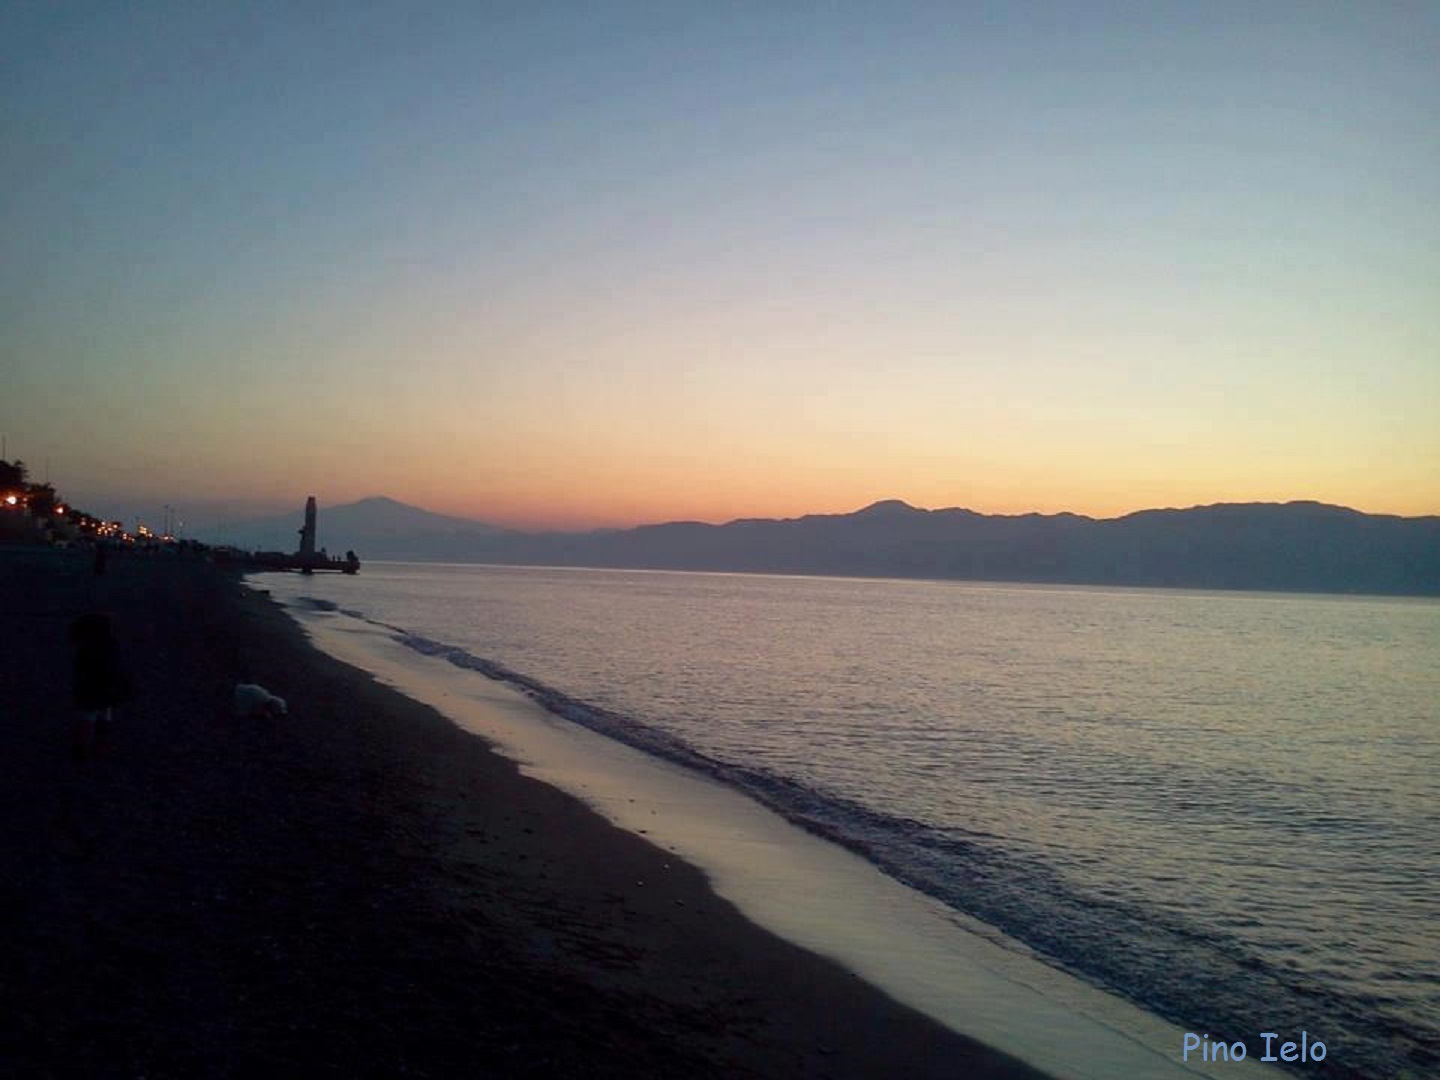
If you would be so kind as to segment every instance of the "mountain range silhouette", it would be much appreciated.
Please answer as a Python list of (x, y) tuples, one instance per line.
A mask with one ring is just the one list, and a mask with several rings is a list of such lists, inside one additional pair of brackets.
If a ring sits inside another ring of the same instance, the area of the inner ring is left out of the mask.
[[(1112, 585), (1440, 596), (1440, 518), (1373, 515), (1319, 502), (1219, 504), (1181, 509), (1146, 509), (1111, 520), (1072, 514), (989, 515), (959, 508), (924, 510), (898, 500), (884, 500), (847, 514), (818, 514), (789, 519), (742, 519), (721, 525), (685, 521), (588, 532), (524, 532), (438, 514), (381, 496), (320, 510), (320, 542), (334, 552), (352, 548), (368, 561), (376, 559)], [(300, 520), (298, 513), (231, 525), (223, 536), (199, 537), (254, 549), (292, 550)]]

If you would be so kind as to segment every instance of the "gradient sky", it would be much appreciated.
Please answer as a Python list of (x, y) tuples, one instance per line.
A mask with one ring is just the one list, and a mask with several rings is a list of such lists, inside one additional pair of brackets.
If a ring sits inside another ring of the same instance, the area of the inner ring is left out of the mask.
[(567, 527), (852, 510), (881, 497), (996, 512), (1072, 510), (1104, 517), (1148, 506), (1310, 498), (1398, 514), (1440, 513), (1440, 12), (1435, 3), (670, 3), (647, 4), (6, 4), (0, 18), (0, 423), (10, 451), (89, 509), (127, 515), (165, 502), (204, 515), (380, 494), (503, 524)]

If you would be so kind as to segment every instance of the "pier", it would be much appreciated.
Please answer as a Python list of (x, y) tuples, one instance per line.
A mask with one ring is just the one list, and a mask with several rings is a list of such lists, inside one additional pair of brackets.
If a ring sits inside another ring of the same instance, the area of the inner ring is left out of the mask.
[(292, 553), (260, 551), (229, 555), (227, 561), (232, 560), (257, 569), (295, 571), (308, 575), (317, 572), (337, 572), (349, 575), (357, 575), (361, 562), (353, 550), (347, 551), (343, 558), (329, 556), (324, 548), (316, 549), (318, 510), (316, 496), (307, 497), (302, 527), (298, 531), (300, 540), (298, 549)]

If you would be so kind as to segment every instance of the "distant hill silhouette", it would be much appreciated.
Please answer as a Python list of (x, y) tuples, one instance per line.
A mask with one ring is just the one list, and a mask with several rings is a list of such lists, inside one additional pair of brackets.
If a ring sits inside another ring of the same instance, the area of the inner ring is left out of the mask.
[[(723, 525), (683, 522), (580, 533), (523, 533), (437, 515), (386, 499), (371, 499), (321, 512), (320, 533), (333, 552), (351, 546), (363, 557), (528, 564), (1175, 587), (1417, 595), (1440, 595), (1440, 517), (1405, 518), (1371, 514), (1314, 502), (1222, 504), (1184, 509), (1145, 510), (1111, 520), (1071, 514), (986, 515), (959, 508), (923, 510), (894, 499), (878, 502), (853, 513), (782, 519), (743, 519)], [(299, 513), (285, 521), (294, 536)]]
[[(441, 515), (380, 495), (333, 507), (319, 505), (317, 543), (336, 556), (350, 549), (369, 559), (410, 559), (432, 561), (473, 560), (476, 545), (503, 531), (473, 520)], [(200, 531), (196, 538), (209, 542), (221, 542), (247, 549), (293, 551), (298, 546), (298, 531), (303, 522), (303, 501), (294, 512), (229, 524), (211, 534)]]

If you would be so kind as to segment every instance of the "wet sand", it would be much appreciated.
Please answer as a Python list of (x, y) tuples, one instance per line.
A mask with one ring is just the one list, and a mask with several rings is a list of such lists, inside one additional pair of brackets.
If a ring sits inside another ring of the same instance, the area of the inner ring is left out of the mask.
[[(313, 649), (281, 610), (207, 565), (143, 557), (116, 557), (99, 579), (85, 559), (0, 549), (0, 752), (8, 774), (0, 798), (7, 842), (1, 846), (0, 1073), (29, 1076), (518, 1076), (1035, 1077), (1039, 1074), (898, 1004), (841, 968), (757, 928), (711, 891), (700, 872), (532, 778), (436, 713)], [(69, 618), (88, 605), (114, 613), (137, 688), (105, 757), (77, 764), (69, 758)], [(225, 708), (235, 682), (250, 679), (288, 699), (290, 718), (240, 723)]]

